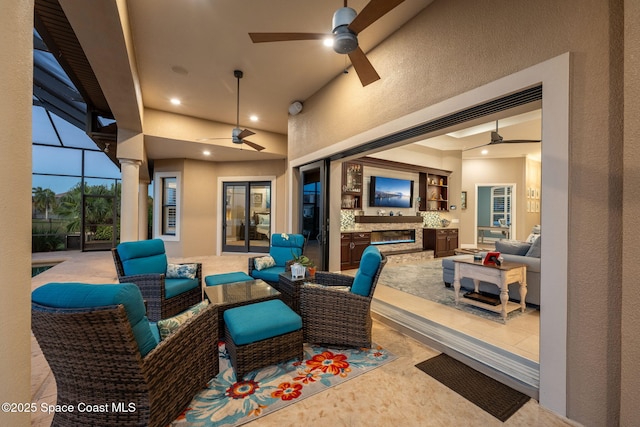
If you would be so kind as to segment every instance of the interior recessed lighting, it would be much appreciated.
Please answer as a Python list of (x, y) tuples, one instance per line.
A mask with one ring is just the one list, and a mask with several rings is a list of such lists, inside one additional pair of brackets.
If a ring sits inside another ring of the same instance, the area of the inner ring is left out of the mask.
[(250, 118), (250, 120), (254, 122), (258, 121), (258, 116), (254, 115), (251, 115)]
[(331, 47), (332, 47), (334, 43), (334, 39), (332, 38), (327, 38), (323, 40), (323, 42), (324, 46)]
[(170, 102), (174, 105), (180, 105), (181, 103), (181, 101), (179, 99), (175, 98), (171, 98)]
[(208, 156), (212, 153), (211, 152), (207, 150), (205, 150), (204, 152), (203, 150), (203, 155)]
[(483, 149), (481, 152), (482, 155), (484, 155), (488, 154), (488, 150), (487, 149)]

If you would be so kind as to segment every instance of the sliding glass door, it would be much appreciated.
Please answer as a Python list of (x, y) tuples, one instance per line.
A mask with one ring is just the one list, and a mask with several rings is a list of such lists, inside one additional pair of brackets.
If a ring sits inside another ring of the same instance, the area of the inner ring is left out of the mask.
[(328, 202), (327, 198), (328, 178), (326, 173), (327, 169), (325, 161), (319, 161), (314, 163), (300, 167), (300, 181), (302, 185), (302, 190), (299, 214), (300, 222), (300, 231), (305, 237), (306, 243), (304, 252), (314, 263), (321, 270), (327, 270), (327, 249), (328, 215), (327, 210)]
[(222, 227), (223, 245), (223, 251), (232, 252), (268, 252), (271, 233), (271, 182), (223, 182), (223, 203), (225, 215)]

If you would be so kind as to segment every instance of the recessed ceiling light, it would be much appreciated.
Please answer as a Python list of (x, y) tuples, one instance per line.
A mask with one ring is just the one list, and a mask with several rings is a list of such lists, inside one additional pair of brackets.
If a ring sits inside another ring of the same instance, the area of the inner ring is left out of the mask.
[(482, 155), (484, 155), (488, 154), (488, 150), (487, 149), (483, 149), (481, 152)]
[(327, 38), (323, 40), (323, 42), (324, 46), (331, 47), (332, 47), (334, 43), (334, 39), (332, 38)]
[(180, 105), (181, 103), (181, 101), (180, 100), (176, 98), (173, 98), (169, 101), (174, 105)]
[(207, 150), (205, 150), (204, 152), (203, 150), (203, 155), (208, 156), (212, 153), (211, 152)]
[(250, 118), (250, 120), (254, 122), (258, 121), (258, 116), (254, 115), (251, 115)]

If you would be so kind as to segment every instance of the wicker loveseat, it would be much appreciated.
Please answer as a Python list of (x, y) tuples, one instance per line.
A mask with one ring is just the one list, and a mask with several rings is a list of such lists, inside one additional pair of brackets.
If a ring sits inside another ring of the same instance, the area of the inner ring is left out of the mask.
[(183, 277), (167, 278), (167, 269), (169, 265), (165, 251), (164, 242), (160, 239), (147, 240), (121, 243), (112, 252), (118, 278), (120, 283), (134, 283), (139, 287), (147, 306), (147, 315), (151, 321), (156, 321), (173, 316), (202, 301), (202, 265), (198, 263), (193, 263), (196, 269), (194, 278)]
[(370, 312), (371, 302), (380, 273), (388, 259), (374, 246), (369, 246), (364, 251), (360, 262), (360, 266), (354, 277), (336, 273), (322, 272), (316, 272), (314, 284), (304, 285), (300, 287), (300, 310), (303, 321), (304, 335), (305, 342), (339, 345), (355, 347), (371, 347), (372, 341), (371, 337), (372, 323)]
[(212, 305), (192, 317), (162, 341), (158, 342), (157, 328), (147, 320), (140, 290), (134, 284), (116, 284), (94, 285), (74, 283), (50, 283), (32, 291), (32, 330), (54, 375), (57, 387), (57, 404), (72, 410), (56, 412), (52, 426), (165, 426), (179, 416), (193, 398), (218, 371), (217, 328), (217, 311)]

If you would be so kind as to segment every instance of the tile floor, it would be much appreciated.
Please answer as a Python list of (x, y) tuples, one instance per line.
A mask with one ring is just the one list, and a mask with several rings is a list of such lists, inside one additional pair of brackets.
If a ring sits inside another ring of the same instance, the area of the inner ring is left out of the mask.
[[(379, 322), (374, 322), (373, 336), (376, 343), (390, 349), (399, 356), (397, 360), (374, 371), (260, 419), (256, 424), (262, 426), (314, 425), (359, 426), (371, 425), (373, 419), (380, 425), (423, 426), (497, 426), (503, 424), (413, 366), (417, 363), (439, 353)], [(538, 347), (538, 316), (534, 314), (511, 320), (506, 325), (477, 318), (454, 309), (448, 309), (384, 286), (376, 288), (376, 298), (396, 304), (405, 310), (428, 316), (432, 320), (447, 322), (462, 331), (487, 340), (537, 361)], [(32, 279), (32, 288), (53, 281), (79, 281), (96, 284), (118, 282), (110, 252), (64, 253), (34, 254), (34, 261), (47, 260), (64, 261)], [(41, 402), (54, 403), (56, 396), (55, 381), (34, 338), (32, 338), (32, 397), (39, 407)], [(571, 426), (575, 424), (542, 408), (532, 399), (503, 425), (510, 426)], [(203, 275), (234, 271), (247, 271), (247, 255), (233, 255), (188, 258), (193, 262), (203, 262)], [(32, 417), (32, 426), (49, 426), (53, 417), (38, 413)], [(171, 259), (172, 262), (181, 262), (185, 259)]]

